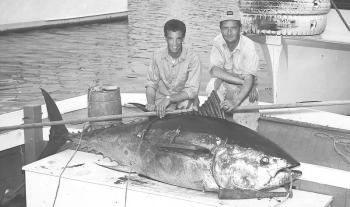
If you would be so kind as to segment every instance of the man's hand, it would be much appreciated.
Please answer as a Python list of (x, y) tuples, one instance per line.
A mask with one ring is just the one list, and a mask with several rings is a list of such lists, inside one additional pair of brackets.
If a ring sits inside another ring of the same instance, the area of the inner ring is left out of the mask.
[(158, 117), (163, 118), (165, 115), (166, 109), (170, 104), (170, 99), (168, 98), (163, 98), (156, 106), (156, 112), (157, 116), (160, 116)]
[(146, 104), (145, 108), (149, 111), (155, 111), (156, 107), (155, 104)]
[(259, 94), (258, 91), (255, 84), (254, 86), (253, 84), (253, 86), (249, 94), (249, 101), (252, 103), (256, 102), (256, 100), (257, 102), (259, 98)]
[(241, 104), (236, 100), (229, 101), (227, 100), (223, 100), (225, 101), (221, 102), (220, 107), (224, 110), (226, 111), (224, 112), (229, 112), (231, 113)]

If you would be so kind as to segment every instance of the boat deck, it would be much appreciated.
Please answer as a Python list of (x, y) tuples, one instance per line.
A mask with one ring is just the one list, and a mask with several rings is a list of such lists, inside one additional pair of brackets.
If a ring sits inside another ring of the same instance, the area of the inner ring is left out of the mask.
[[(284, 199), (265, 199), (227, 200), (219, 200), (216, 193), (196, 191), (169, 185), (145, 178), (132, 174), (111, 170), (97, 165), (96, 163), (103, 163), (107, 165), (115, 165), (101, 156), (83, 152), (77, 152), (63, 174), (61, 180), (58, 194), (55, 206), (126, 206), (175, 206), (196, 206), (200, 207), (209, 206), (235, 206), (239, 207), (258, 206), (274, 206), (281, 203), (278, 201)], [(73, 150), (67, 150), (28, 165), (23, 168), (26, 172), (27, 206), (32, 207), (51, 206), (54, 200), (56, 191), (58, 186), (58, 178), (63, 168), (74, 152)], [(287, 200), (280, 206), (289, 207), (305, 206), (312, 207), (329, 207), (332, 201), (332, 196), (325, 195), (297, 190), (293, 190), (293, 198)]]
[[(348, 206), (350, 197), (350, 182), (349, 184), (350, 171), (344, 163), (344, 160), (335, 153), (332, 147), (332, 143), (327, 140), (311, 136), (322, 131), (337, 133), (348, 133), (347, 116), (323, 114), (329, 112), (321, 112), (316, 110), (298, 109), (299, 113), (294, 113), (293, 110), (288, 110), (283, 113), (280, 111), (264, 112), (265, 115), (259, 120), (259, 132), (274, 141), (302, 163), (300, 169), (304, 173), (300, 180), (296, 182), (296, 189), (314, 192), (321, 194), (325, 194), (335, 197), (331, 206), (340, 207)], [(86, 104), (87, 96), (83, 96), (57, 102), (59, 108), (62, 113), (65, 120), (80, 118), (87, 116)], [(23, 146), (24, 142), (24, 135), (23, 130), (15, 130), (4, 134), (0, 134), (0, 140), (3, 144), (1, 147), (8, 149), (12, 146)], [(144, 94), (121, 94), (122, 97), (123, 113), (132, 113), (138, 110), (134, 107), (129, 107), (126, 103), (130, 102), (145, 103), (145, 99)], [(0, 116), (0, 122), (10, 125), (23, 123), (23, 111), (19, 111)], [(67, 125), (69, 131), (74, 132), (80, 131), (83, 127), (83, 123), (78, 125)], [(49, 127), (43, 128), (43, 136), (44, 140), (48, 140)], [(47, 117), (45, 106), (41, 106), (43, 118)], [(123, 122), (127, 122), (131, 120), (124, 119)], [(333, 162), (334, 158), (338, 162)], [(202, 97), (201, 102), (205, 99)]]

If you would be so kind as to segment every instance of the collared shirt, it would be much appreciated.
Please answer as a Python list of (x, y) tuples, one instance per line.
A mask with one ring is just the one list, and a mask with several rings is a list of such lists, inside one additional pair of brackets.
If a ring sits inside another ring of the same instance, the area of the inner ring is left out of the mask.
[(239, 42), (236, 48), (232, 51), (230, 51), (222, 35), (223, 34), (219, 34), (214, 40), (212, 49), (210, 55), (210, 69), (214, 66), (225, 69), (228, 73), (235, 73), (241, 75), (246, 75), (250, 74), (255, 76), (258, 69), (259, 64), (259, 60), (258, 55), (255, 48), (254, 42), (241, 34)]
[(165, 95), (167, 95), (158, 90), (160, 86), (165, 87), (169, 94), (175, 94), (181, 92), (186, 92), (189, 98), (192, 99), (198, 96), (200, 83), (200, 79), (201, 65), (198, 56), (192, 51), (188, 47), (183, 47), (181, 55), (175, 60), (168, 54), (168, 48), (163, 48), (155, 52), (152, 58), (151, 63), (147, 72), (147, 80), (146, 87), (153, 87), (156, 91), (156, 99)]

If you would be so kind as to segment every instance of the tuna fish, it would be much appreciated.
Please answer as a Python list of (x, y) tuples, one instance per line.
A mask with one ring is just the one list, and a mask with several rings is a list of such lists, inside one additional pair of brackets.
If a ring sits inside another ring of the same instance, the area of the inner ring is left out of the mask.
[[(301, 164), (278, 146), (256, 132), (240, 125), (217, 117), (221, 114), (217, 104), (213, 104), (219, 99), (212, 98), (200, 108), (199, 112), (168, 116), (161, 119), (154, 117), (120, 125), (84, 132), (79, 150), (97, 153), (109, 158), (117, 163), (115, 169), (129, 172), (133, 171), (139, 174), (161, 182), (191, 189), (217, 192), (221, 189), (227, 189), (236, 192), (261, 192), (281, 186), (300, 176), (301, 171), (291, 171), (291, 169)], [(43, 152), (41, 157), (45, 157), (60, 149), (72, 148), (77, 145), (80, 134), (69, 134), (65, 126), (52, 126), (48, 148)], [(54, 121), (62, 119), (55, 103), (47, 93), (43, 92), (50, 120)], [(203, 110), (207, 112), (201, 114)], [(215, 117), (210, 117), (213, 113)]]

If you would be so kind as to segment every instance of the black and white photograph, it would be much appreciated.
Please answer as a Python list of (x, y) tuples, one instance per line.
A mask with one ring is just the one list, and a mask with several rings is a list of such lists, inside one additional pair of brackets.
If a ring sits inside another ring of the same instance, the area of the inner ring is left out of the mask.
[(81, 0), (0, 0), (0, 207), (91, 207), (99, 206), (108, 207), (220, 207), (350, 207), (350, 92), (350, 1), (345, 0)]

